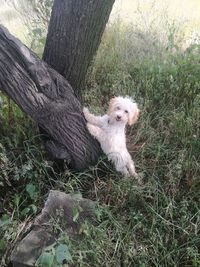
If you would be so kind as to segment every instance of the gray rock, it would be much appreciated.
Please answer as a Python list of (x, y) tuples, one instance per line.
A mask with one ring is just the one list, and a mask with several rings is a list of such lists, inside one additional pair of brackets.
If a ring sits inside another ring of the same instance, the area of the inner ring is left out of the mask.
[(42, 212), (38, 215), (33, 224), (33, 228), (16, 246), (13, 251), (11, 255), (11, 261), (14, 267), (27, 267), (34, 266), (38, 258), (44, 249), (55, 242), (56, 234), (54, 227), (54, 223), (57, 222), (61, 226), (63, 231), (68, 234), (72, 238), (79, 238), (79, 232), (81, 224), (86, 220), (94, 223), (94, 212), (95, 204), (92, 200), (85, 199), (79, 194), (66, 194), (59, 191), (51, 190)]

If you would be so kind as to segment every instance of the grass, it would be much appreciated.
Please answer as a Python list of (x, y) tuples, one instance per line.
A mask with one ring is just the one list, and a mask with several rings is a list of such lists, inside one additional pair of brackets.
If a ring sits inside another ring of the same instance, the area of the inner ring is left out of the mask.
[(71, 240), (61, 231), (56, 244), (64, 244), (68, 247), (74, 266), (125, 266), (158, 266), (200, 266), (200, 206), (199, 201), (200, 193), (200, 127), (199, 123), (200, 97), (200, 64), (199, 45), (192, 45), (183, 51), (182, 39), (177, 34), (177, 27), (172, 23), (164, 32), (156, 32), (155, 28), (149, 31), (116, 21), (107, 28), (96, 58), (88, 74), (87, 83), (87, 89), (84, 95), (84, 103), (97, 113), (104, 113), (107, 107), (108, 100), (114, 95), (128, 95), (133, 96), (140, 106), (141, 114), (139, 122), (133, 127), (127, 131), (128, 147), (134, 158), (137, 170), (143, 178), (144, 183), (141, 187), (134, 180), (122, 179), (103, 158), (94, 168), (81, 173), (74, 173), (66, 169), (65, 173), (57, 174), (52, 167), (52, 161), (45, 152), (36, 125), (12, 103), (2, 96), (2, 101), (0, 113), (0, 166), (1, 170), (0, 183), (0, 214), (0, 240), (1, 266), (5, 266), (10, 251), (18, 238), (41, 209), (50, 189), (57, 189), (67, 193), (81, 192), (84, 197), (97, 201), (98, 226), (94, 226), (86, 222), (83, 226), (83, 237), (81, 241)]

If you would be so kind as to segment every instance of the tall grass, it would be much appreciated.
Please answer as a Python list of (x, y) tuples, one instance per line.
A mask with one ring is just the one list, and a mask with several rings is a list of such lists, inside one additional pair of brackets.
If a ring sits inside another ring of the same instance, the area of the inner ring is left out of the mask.
[(157, 31), (155, 27), (140, 28), (117, 20), (108, 26), (93, 64), (88, 74), (87, 87), (84, 98), (84, 104), (89, 106), (94, 112), (101, 113), (105, 112), (109, 98), (114, 95), (130, 95), (139, 103), (141, 114), (139, 121), (134, 127), (127, 129), (127, 141), (129, 149), (135, 161), (137, 170), (143, 178), (144, 183), (141, 187), (135, 180), (122, 178), (103, 158), (92, 170), (88, 170), (82, 173), (73, 173), (68, 170), (61, 174), (57, 174), (52, 168), (52, 162), (43, 151), (42, 143), (34, 124), (12, 104), (12, 112), (8, 101), (3, 97), (1, 116), (0, 166), (1, 170), (0, 189), (3, 193), (0, 223), (0, 251), (2, 255), (2, 266), (18, 236), (21, 223), (31, 221), (41, 208), (49, 189), (58, 189), (67, 193), (79, 191), (86, 197), (98, 202), (97, 214), (98, 224), (94, 226), (86, 222), (82, 227), (82, 241), (70, 240), (61, 232), (56, 243), (62, 242), (68, 245), (74, 266), (132, 266), (200, 266), (200, 239), (199, 235), (200, 225), (200, 206), (199, 201), (200, 193), (200, 126), (199, 122), (200, 98), (200, 47), (194, 44), (184, 50), (182, 40), (175, 22), (166, 21), (163, 25), (169, 25), (161, 31)]
[(108, 27), (88, 79), (88, 91), (86, 95), (86, 101), (91, 105), (93, 110), (98, 106), (107, 106), (108, 99), (114, 95), (131, 95), (138, 102), (141, 109), (141, 116), (139, 122), (132, 130), (128, 129), (128, 137), (129, 149), (133, 153), (138, 171), (146, 182), (142, 188), (135, 186), (134, 182), (112, 181), (111, 192), (107, 192), (105, 185), (105, 199), (109, 198), (108, 208), (112, 218), (104, 218), (103, 223), (110, 221), (111, 233), (110, 238), (114, 240), (111, 262), (105, 266), (200, 266), (199, 250), (200, 240), (198, 236), (199, 231), (200, 207), (199, 203), (200, 175), (200, 126), (199, 121), (200, 99), (200, 58), (198, 45), (192, 45), (184, 50), (180, 35), (176, 35), (177, 31), (176, 24), (172, 23), (163, 36), (163, 32), (145, 31), (131, 25), (126, 25), (120, 21), (116, 21)]

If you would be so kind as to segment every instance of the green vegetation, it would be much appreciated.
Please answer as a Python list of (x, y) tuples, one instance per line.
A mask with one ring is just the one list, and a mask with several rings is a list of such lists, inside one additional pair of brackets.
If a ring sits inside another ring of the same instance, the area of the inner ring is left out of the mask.
[(128, 147), (134, 158), (137, 170), (143, 178), (144, 182), (142, 186), (132, 179), (125, 179), (118, 175), (104, 158), (94, 167), (82, 173), (74, 173), (67, 170), (61, 174), (57, 174), (52, 167), (52, 161), (45, 152), (35, 123), (24, 114), (12, 103), (6, 97), (1, 95), (0, 124), (0, 254), (2, 255), (1, 266), (4, 266), (4, 262), (19, 236), (28, 228), (28, 224), (41, 209), (50, 189), (58, 189), (67, 193), (76, 192), (81, 192), (84, 197), (89, 198), (98, 202), (97, 214), (98, 220), (98, 226), (91, 226), (86, 222), (82, 227), (82, 233), (83, 237), (81, 241), (71, 240), (61, 230), (56, 244), (43, 253), (37, 266), (41, 266), (40, 261), (46, 262), (43, 266), (50, 266), (54, 256), (48, 258), (47, 263), (45, 256), (53, 255), (58, 258), (59, 265), (64, 253), (64, 260), (72, 263), (76, 266), (109, 266), (157, 266), (200, 266), (200, 122), (200, 45), (192, 45), (183, 51), (180, 35), (176, 35), (176, 26), (173, 22), (165, 31), (164, 39), (155, 30), (147, 31), (116, 21), (107, 28), (96, 58), (88, 74), (87, 89), (84, 96), (84, 103), (94, 111), (100, 113), (104, 113), (107, 107), (108, 100), (114, 95), (132, 95), (139, 104), (141, 111), (139, 122), (133, 127), (127, 131)]

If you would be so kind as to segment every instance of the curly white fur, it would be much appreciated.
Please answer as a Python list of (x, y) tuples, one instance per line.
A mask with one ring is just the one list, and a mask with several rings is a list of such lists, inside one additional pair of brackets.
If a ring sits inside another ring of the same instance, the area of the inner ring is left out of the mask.
[(136, 174), (134, 163), (126, 147), (125, 128), (126, 124), (132, 125), (138, 120), (139, 110), (136, 103), (132, 101), (132, 99), (128, 97), (119, 97), (111, 98), (109, 105), (108, 113), (103, 116), (96, 116), (90, 113), (88, 109), (86, 108), (83, 109), (84, 115), (87, 121), (87, 127), (89, 131), (100, 143), (101, 147), (103, 151), (114, 164), (117, 171), (121, 173), (126, 176), (133, 176), (137, 177), (137, 172)]

